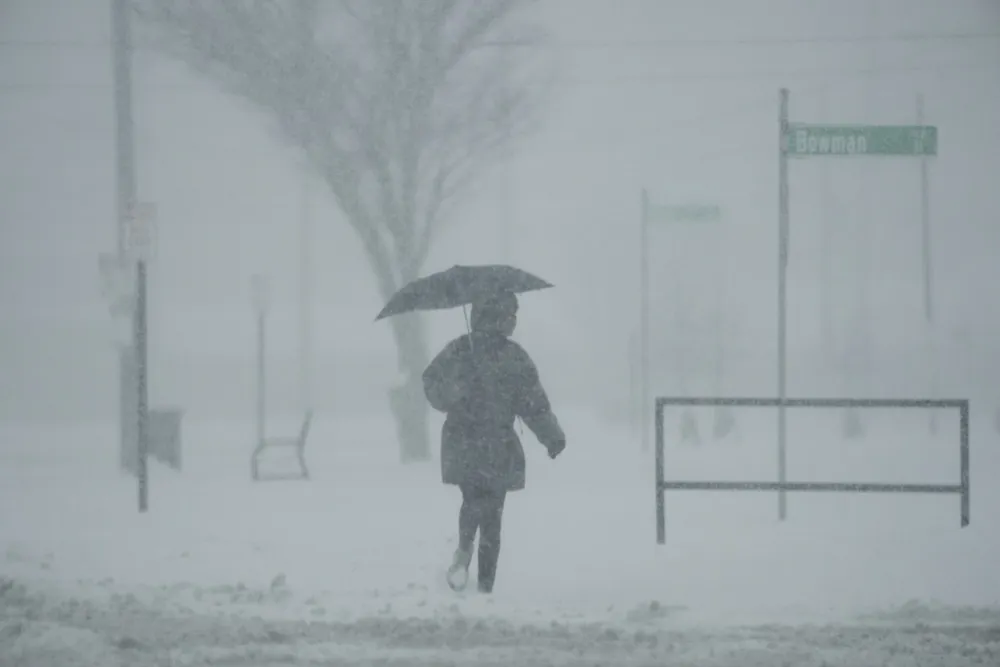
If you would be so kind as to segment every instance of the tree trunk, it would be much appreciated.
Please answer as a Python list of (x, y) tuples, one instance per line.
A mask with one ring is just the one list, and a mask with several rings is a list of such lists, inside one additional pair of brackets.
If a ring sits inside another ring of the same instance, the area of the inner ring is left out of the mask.
[(431, 453), (428, 426), (428, 410), (423, 388), (421, 376), (429, 361), (429, 357), (425, 326), (420, 313), (390, 317), (398, 352), (399, 368), (402, 378), (402, 383), (389, 389), (390, 406), (396, 425), (401, 462), (406, 463), (431, 460)]

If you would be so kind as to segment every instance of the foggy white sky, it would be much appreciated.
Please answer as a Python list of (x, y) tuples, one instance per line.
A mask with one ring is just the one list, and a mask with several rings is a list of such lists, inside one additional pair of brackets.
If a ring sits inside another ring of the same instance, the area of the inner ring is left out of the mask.
[[(556, 282), (557, 289), (523, 298), (521, 336), (556, 384), (607, 382), (627, 392), (627, 339), (636, 326), (639, 190), (647, 186), (656, 202), (718, 202), (727, 216), (720, 230), (657, 229), (653, 235), (655, 327), (665, 336), (685, 336), (679, 320), (709, 317), (714, 272), (725, 268), (732, 349), (773, 355), (777, 191), (776, 136), (777, 89), (791, 88), (791, 120), (854, 123), (913, 123), (915, 93), (926, 95), (927, 122), (939, 126), (941, 149), (930, 170), (938, 315), (946, 342), (959, 330), (981, 342), (995, 337), (992, 296), (1000, 274), (995, 257), (1000, 244), (1000, 129), (1000, 9), (992, 0), (645, 0), (546, 0), (539, 15), (553, 34), (560, 81), (540, 131), (463, 203), (456, 222), (433, 250), (427, 271), (458, 263), (510, 261)], [(96, 256), (113, 244), (114, 178), (108, 3), (103, 0), (2, 0), (0, 8), (0, 298), (3, 321), (0, 355), (5, 368), (0, 405), (23, 399), (26, 384), (40, 397), (52, 386), (86, 388), (91, 372), (111, 373), (110, 325), (98, 289)], [(274, 284), (273, 364), (294, 366), (297, 318), (297, 235), (303, 179), (293, 152), (275, 140), (264, 117), (147, 50), (136, 57), (136, 111), (139, 194), (159, 207), (159, 255), (151, 276), (152, 353), (161, 373), (153, 394), (178, 403), (190, 387), (178, 364), (225, 358), (241, 368), (250, 367), (252, 351), (248, 282), (253, 271), (268, 272)], [(819, 343), (819, 242), (824, 207), (832, 227), (837, 345), (869, 339), (875, 354), (924, 344), (921, 321), (918, 164), (912, 160), (795, 161), (791, 166), (790, 345), (812, 349)], [(325, 374), (356, 375), (360, 358), (373, 367), (376, 385), (391, 379), (394, 356), (388, 326), (371, 324), (382, 303), (356, 240), (319, 183), (313, 181), (308, 202), (315, 229), (316, 353)], [(435, 345), (462, 331), (460, 313), (431, 315)], [(568, 377), (581, 363), (591, 371), (586, 379)], [(769, 393), (771, 372), (755, 385)], [(678, 292), (692, 304), (676, 310)]]

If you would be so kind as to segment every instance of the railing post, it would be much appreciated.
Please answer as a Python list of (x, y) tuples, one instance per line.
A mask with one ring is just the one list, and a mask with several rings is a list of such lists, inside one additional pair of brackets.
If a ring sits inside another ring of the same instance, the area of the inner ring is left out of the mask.
[(656, 521), (657, 543), (661, 545), (665, 544), (665, 517), (664, 462), (664, 401), (658, 397), (655, 401), (655, 457), (656, 479)]
[(969, 400), (962, 400), (960, 407), (960, 454), (961, 496), (961, 527), (969, 526), (970, 518), (970, 457), (969, 434)]

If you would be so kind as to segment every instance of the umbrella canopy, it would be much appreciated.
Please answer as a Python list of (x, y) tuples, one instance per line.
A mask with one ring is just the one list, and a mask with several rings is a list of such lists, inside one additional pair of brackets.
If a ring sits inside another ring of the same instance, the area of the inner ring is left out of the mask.
[(413, 281), (398, 290), (378, 315), (376, 321), (391, 316), (410, 312), (453, 308), (472, 304), (502, 292), (522, 293), (553, 287), (550, 283), (521, 269), (504, 265), (490, 265), (468, 266), (457, 265), (445, 270)]

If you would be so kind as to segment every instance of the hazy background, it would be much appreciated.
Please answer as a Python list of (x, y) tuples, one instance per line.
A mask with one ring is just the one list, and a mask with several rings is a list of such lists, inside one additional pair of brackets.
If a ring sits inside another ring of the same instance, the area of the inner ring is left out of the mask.
[[(538, 15), (552, 33), (559, 80), (541, 130), (467, 196), (456, 221), (434, 247), (426, 272), (456, 264), (506, 260), (555, 282), (555, 290), (523, 297), (519, 337), (535, 357), (554, 399), (617, 416), (626, 414), (630, 382), (629, 344), (638, 324), (639, 192), (644, 185), (658, 203), (712, 202), (724, 208), (725, 222), (710, 228), (656, 228), (651, 242), (655, 393), (712, 391), (712, 323), (725, 311), (726, 392), (774, 393), (778, 88), (791, 88), (791, 120), (842, 123), (913, 123), (916, 92), (926, 95), (926, 122), (939, 126), (939, 154), (930, 167), (937, 323), (933, 346), (942, 365), (938, 393), (967, 395), (992, 409), (1000, 318), (994, 315), (1000, 233), (1000, 3), (989, 0), (545, 0)], [(214, 416), (252, 417), (254, 333), (248, 279), (258, 270), (271, 276), (274, 305), (269, 320), (272, 409), (292, 409), (297, 399), (298, 223), (307, 214), (314, 226), (315, 403), (322, 412), (387, 411), (384, 393), (397, 374), (389, 325), (371, 322), (382, 304), (360, 246), (323, 186), (300, 170), (293, 152), (276, 140), (263, 116), (150, 50), (137, 50), (134, 74), (139, 194), (159, 208), (158, 254), (150, 276), (151, 401)], [(114, 151), (108, 3), (103, 0), (0, 0), (0, 418), (89, 419), (113, 416), (116, 398), (115, 331), (99, 290), (97, 255), (114, 243)], [(929, 395), (931, 342), (923, 322), (920, 270), (919, 165), (914, 159), (864, 159), (791, 162), (790, 394)], [(831, 347), (823, 347), (819, 249), (823, 223), (828, 225), (833, 270)], [(428, 315), (435, 347), (464, 329), (460, 311)], [(677, 347), (700, 371), (678, 375)]]

